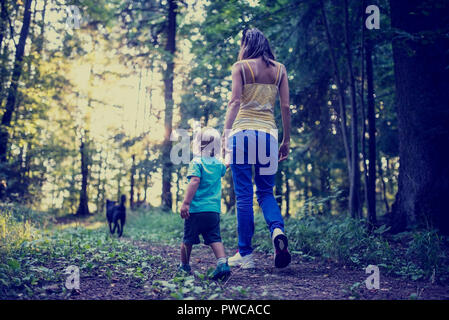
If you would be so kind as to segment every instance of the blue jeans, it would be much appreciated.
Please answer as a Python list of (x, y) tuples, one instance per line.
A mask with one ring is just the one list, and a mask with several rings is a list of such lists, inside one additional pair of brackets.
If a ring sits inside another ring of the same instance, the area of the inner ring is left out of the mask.
[(284, 224), (280, 209), (273, 194), (273, 190), (277, 168), (278, 156), (278, 150), (277, 139), (265, 132), (254, 130), (245, 130), (236, 133), (230, 137), (229, 141), (232, 152), (232, 161), (231, 166), (233, 177), (236, 200), (238, 231), (238, 243), (239, 253), (244, 256), (252, 253), (251, 242), (254, 232), (253, 192), (252, 171), (253, 165), (255, 174), (254, 179), (256, 186), (256, 195), (271, 235), (276, 227), (284, 231)]

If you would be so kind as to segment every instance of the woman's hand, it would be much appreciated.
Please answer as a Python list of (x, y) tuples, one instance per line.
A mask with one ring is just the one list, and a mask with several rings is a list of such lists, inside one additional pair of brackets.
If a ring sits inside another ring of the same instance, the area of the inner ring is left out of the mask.
[(288, 156), (289, 152), (289, 142), (282, 142), (282, 143), (279, 149), (279, 162), (286, 160)]
[(190, 204), (183, 202), (183, 203), (180, 210), (180, 215), (182, 219), (187, 219), (190, 217), (189, 210), (190, 208)]
[(230, 164), (230, 160), (231, 154), (229, 150), (228, 142), (229, 137), (228, 137), (224, 134), (223, 133), (222, 140), (222, 155), (226, 168), (229, 168)]

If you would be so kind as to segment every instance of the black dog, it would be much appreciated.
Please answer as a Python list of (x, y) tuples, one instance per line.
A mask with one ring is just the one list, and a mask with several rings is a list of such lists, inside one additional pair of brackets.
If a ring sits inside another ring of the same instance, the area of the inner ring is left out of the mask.
[(116, 201), (106, 200), (106, 216), (108, 221), (110, 233), (114, 235), (116, 228), (117, 230), (118, 237), (121, 237), (123, 233), (123, 229), (125, 224), (126, 218), (126, 209), (125, 204), (126, 200), (126, 196), (122, 194), (120, 204), (116, 206)]

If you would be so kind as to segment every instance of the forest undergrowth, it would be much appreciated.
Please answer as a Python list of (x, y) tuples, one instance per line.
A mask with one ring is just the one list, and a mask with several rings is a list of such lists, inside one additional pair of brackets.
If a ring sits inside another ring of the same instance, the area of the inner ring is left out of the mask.
[[(212, 266), (196, 271), (188, 277), (176, 273), (177, 248), (182, 238), (183, 220), (176, 214), (163, 213), (157, 208), (129, 212), (123, 238), (119, 239), (108, 234), (103, 215), (93, 215), (85, 220), (72, 217), (58, 220), (52, 219), (50, 215), (33, 211), (21, 206), (6, 204), (1, 206), (0, 223), (0, 298), (5, 299), (62, 299), (76, 296), (77, 292), (66, 288), (63, 284), (67, 276), (66, 270), (69, 265), (76, 265), (83, 276), (92, 279), (98, 278), (112, 285), (121, 279), (126, 279), (126, 288), (140, 288), (145, 294), (137, 298), (203, 299), (256, 298), (248, 295), (248, 289), (237, 285), (227, 286), (207, 280)], [(370, 232), (363, 222), (346, 217), (322, 216), (286, 219), (286, 233), (289, 238), (289, 246), (294, 259), (311, 262), (318, 261), (345, 268), (359, 270), (371, 264), (377, 265), (383, 275), (415, 281), (443, 284), (449, 282), (448, 241), (432, 230), (408, 232), (392, 235), (384, 225)], [(256, 212), (254, 246), (256, 252), (268, 256), (273, 249), (262, 214)], [(222, 239), (229, 255), (236, 250), (236, 219), (232, 213), (221, 215)], [(201, 248), (194, 250), (193, 256), (201, 250), (212, 257), (212, 253)], [(158, 247), (157, 253), (146, 249)]]

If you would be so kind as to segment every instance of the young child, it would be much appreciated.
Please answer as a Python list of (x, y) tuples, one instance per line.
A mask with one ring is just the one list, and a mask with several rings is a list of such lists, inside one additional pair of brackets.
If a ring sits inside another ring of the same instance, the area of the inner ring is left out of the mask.
[(230, 268), (228, 264), (221, 238), (220, 231), (221, 189), (221, 177), (223, 177), (226, 171), (226, 166), (216, 156), (220, 149), (217, 145), (220, 140), (219, 134), (213, 129), (209, 128), (205, 128), (196, 136), (199, 149), (189, 165), (187, 176), (189, 182), (180, 212), (181, 217), (185, 219), (184, 226), (184, 235), (183, 242), (181, 246), (181, 263), (178, 270), (190, 273), (191, 269), (189, 263), (192, 245), (200, 243), (199, 235), (201, 234), (206, 245), (210, 245), (217, 259), (217, 266), (211, 278), (215, 280), (224, 280), (228, 278), (230, 274)]

